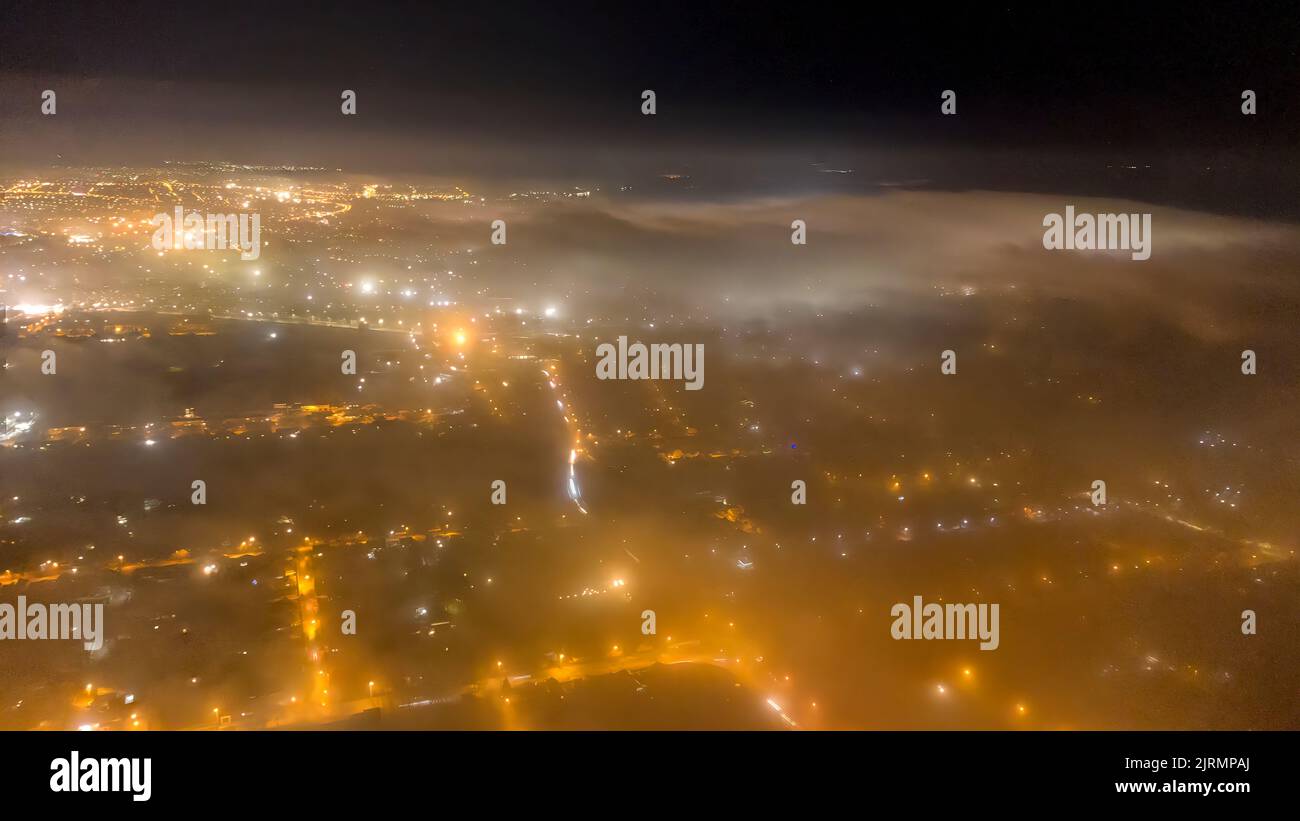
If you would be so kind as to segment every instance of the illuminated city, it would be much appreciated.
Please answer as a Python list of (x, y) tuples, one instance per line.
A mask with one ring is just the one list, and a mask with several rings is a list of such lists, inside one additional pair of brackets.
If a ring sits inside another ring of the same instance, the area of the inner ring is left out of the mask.
[[(248, 90), (231, 83), (162, 80), (130, 60), (83, 75), (6, 62), (0, 160), (0, 602), (102, 604), (104, 640), (0, 642), (0, 730), (1293, 730), (1300, 727), (1298, 356), (1300, 233), (1294, 201), (1267, 186), (1279, 155), (1280, 192), (1294, 191), (1294, 146), (1252, 142), (1249, 162), (1230, 152), (1236, 120), (1181, 154), (1123, 132), (1094, 155), (1031, 146), (991, 149), (998, 127), (924, 143), (916, 134), (948, 127), (939, 84), (918, 105), (859, 140), (856, 113), (762, 69), (788, 108), (682, 126), (729, 86), (670, 82), (596, 73), (585, 41), (552, 30), (574, 88), (554, 99), (537, 90), (554, 75), (492, 75), (464, 96), (403, 86), (410, 60), (452, 71), (451, 56), (401, 53), (384, 83), (349, 79), (362, 61), (342, 41), (315, 86), (275, 55), (276, 83)], [(1123, 246), (1049, 246), (1044, 218), (1065, 210), (1100, 214), (1145, 215), (1149, 260)], [(916, 607), (993, 605), (993, 635), (934, 641)], [(256, 248), (213, 232), (255, 215)], [(975, 92), (957, 91), (979, 129), (989, 121)], [(624, 343), (651, 345), (640, 379)], [(57, 114), (40, 113), (45, 87), (59, 91)], [(1235, 85), (1222, 117), (1241, 117)]]
[[(1138, 339), (1093, 338), (1088, 358), (1044, 330), (1087, 325), (1092, 306), (1075, 301), (1070, 316), (1014, 275), (931, 283), (893, 305), (791, 306), (774, 318), (748, 321), (700, 306), (676, 307), (648, 281), (634, 311), (556, 277), (518, 290), (481, 274), (520, 263), (487, 243), (487, 214), (508, 213), (522, 244), (526, 225), (557, 218), (655, 220), (658, 206), (587, 191), (485, 198), (468, 187), (344, 181), (322, 170), (216, 166), (86, 169), (4, 184), (7, 325), (0, 519), (6, 558), (0, 583), (31, 598), (105, 602), (111, 623), (103, 651), (16, 645), (2, 722), (9, 728), (265, 728), (351, 721), (378, 709), (380, 726), (522, 728), (618, 726), (1088, 728), (1171, 725), (1174, 711), (1193, 710), (1197, 726), (1288, 723), (1266, 707), (1295, 697), (1294, 672), (1274, 658), (1233, 650), (1233, 632), (1209, 626), (1234, 610), (1284, 608), (1296, 594), (1294, 520), (1284, 473), (1295, 443), (1267, 435), (1290, 418), (1295, 382), (1280, 379), (1233, 401), (1220, 380), (1195, 376), (1217, 355), (1208, 340), (1181, 363), (1164, 361), (1176, 327), (1151, 323)], [(997, 597), (1009, 638), (995, 656), (961, 644), (899, 652), (881, 627), (882, 601), (909, 600), (914, 589), (941, 601)], [(595, 343), (618, 336), (700, 339), (711, 354), (706, 391), (667, 382), (599, 382), (593, 377)], [(149, 215), (173, 202), (206, 210), (259, 209), (268, 245), (256, 262), (223, 252), (153, 250)], [(968, 351), (961, 382), (948, 387), (926, 347)], [(946, 207), (951, 194), (891, 193), (873, 208)], [(1089, 503), (1090, 471), (1105, 473), (1116, 499), (1102, 509)], [(1033, 661), (1067, 640), (1073, 652), (1046, 670)], [(808, 505), (789, 504), (791, 480), (807, 481)], [(56, 378), (41, 374), (39, 353), (58, 353)], [(356, 376), (340, 374), (340, 351), (356, 353)], [(697, 214), (700, 224), (730, 218), (725, 206)], [(505, 481), (507, 504), (491, 504), (495, 479)], [(644, 609), (655, 610), (657, 634), (642, 633)], [(342, 633), (343, 610), (355, 612), (356, 637)], [(1282, 343), (1245, 324), (1259, 348)], [(205, 482), (205, 504), (192, 504), (192, 480)], [(778, 216), (749, 212), (750, 232)]]

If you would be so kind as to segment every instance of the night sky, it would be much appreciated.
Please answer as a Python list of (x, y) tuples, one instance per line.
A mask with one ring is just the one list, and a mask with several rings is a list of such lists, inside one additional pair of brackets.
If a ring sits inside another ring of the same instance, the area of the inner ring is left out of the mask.
[[(338, 89), (358, 90), (360, 121), (347, 126), (386, 135), (649, 142), (675, 137), (740, 142), (801, 140), (824, 146), (868, 145), (1097, 150), (1149, 150), (1168, 147), (1253, 152), (1293, 146), (1299, 133), (1300, 17), (1287, 2), (1259, 4), (1248, 15), (1228, 4), (1211, 11), (1187, 3), (1170, 13), (1125, 5), (979, 4), (979, 8), (912, 5), (893, 11), (855, 4), (648, 4), (566, 3), (559, 10), (521, 3), (467, 4), (274, 4), (224, 13), (183, 3), (67, 4), (19, 0), (5, 14), (0, 55), (7, 131), (38, 114), (35, 105), (12, 92), (62, 83), (69, 88), (65, 113), (109, 126), (129, 122), (134, 129), (209, 127), (214, 148), (252, 128), (299, 131), (337, 125)], [(959, 93), (959, 117), (938, 121), (939, 92), (950, 87)], [(652, 127), (639, 116), (639, 93), (653, 87), (661, 105)], [(1259, 115), (1242, 119), (1239, 96), (1246, 87), (1260, 95)], [(102, 149), (111, 152), (128, 133), (112, 128)]]

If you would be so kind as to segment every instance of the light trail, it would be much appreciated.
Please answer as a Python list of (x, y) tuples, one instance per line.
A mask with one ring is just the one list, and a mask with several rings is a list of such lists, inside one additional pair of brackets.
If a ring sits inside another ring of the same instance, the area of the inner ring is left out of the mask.
[[(578, 449), (581, 445), (579, 431), (574, 428), (574, 423), (566, 412), (565, 403), (557, 397), (556, 402), (557, 408), (566, 427), (572, 430), (573, 438), (573, 446), (570, 450), (568, 458), (568, 471), (566, 487), (567, 495), (584, 516), (588, 514), (588, 510), (584, 506), (576, 474), (576, 463), (578, 455)], [(552, 391), (558, 390), (555, 378), (548, 370), (543, 369), (542, 374), (548, 379), (548, 384)]]

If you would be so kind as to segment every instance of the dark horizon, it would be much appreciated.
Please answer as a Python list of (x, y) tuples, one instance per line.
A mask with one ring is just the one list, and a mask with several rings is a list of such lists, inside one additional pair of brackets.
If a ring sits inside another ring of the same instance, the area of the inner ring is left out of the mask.
[[(400, 4), (353, 14), (344, 6), (260, 9), (255, 21), (217, 14), (193, 18), (178, 4), (132, 4), (85, 8), (19, 1), (10, 10), (0, 42), (0, 160), (8, 169), (57, 166), (159, 166), (166, 162), (229, 162), (265, 165), (318, 165), (356, 173), (466, 177), (498, 183), (526, 178), (542, 166), (553, 180), (623, 177), (639, 183), (665, 173), (687, 174), (718, 197), (761, 192), (767, 186), (825, 190), (824, 180), (806, 175), (808, 167), (851, 170), (859, 190), (878, 183), (1036, 192), (1068, 189), (1233, 214), (1300, 219), (1300, 209), (1286, 190), (1300, 184), (1297, 161), (1300, 20), (1279, 13), (1268, 27), (1232, 11), (1188, 10), (1172, 18), (1151, 10), (1081, 16), (1027, 6), (925, 13), (801, 6), (795, 9), (665, 7), (653, 14), (597, 6), (540, 15), (512, 5), (484, 17), (463, 8)], [(58, 91), (59, 117), (42, 117), (39, 96), (47, 88)], [(357, 115), (343, 118), (338, 109), (343, 88), (358, 92)], [(658, 112), (647, 118), (639, 111), (643, 89), (656, 90)], [(940, 93), (957, 91), (957, 116), (940, 116)], [(1241, 116), (1241, 90), (1257, 93), (1258, 114)]]
[[(803, 4), (796, 9), (663, 5), (657, 14), (591, 4), (557, 15), (530, 13), (527, 4), (498, 4), (487, 18), (465, 8), (401, 2), (351, 15), (347, 5), (271, 6), (250, 19), (217, 14), (194, 18), (181, 3), (129, 3), (98, 7), (22, 1), (10, 5), (0, 46), (0, 76), (13, 83), (70, 83), (90, 121), (148, 116), (175, 125), (338, 126), (338, 90), (351, 87), (361, 95), (357, 124), (381, 134), (451, 133), (521, 138), (520, 126), (562, 139), (594, 130), (636, 144), (662, 139), (827, 139), (874, 147), (891, 140), (937, 146), (1094, 148), (1127, 151), (1179, 148), (1262, 150), (1294, 147), (1300, 134), (1300, 105), (1291, 97), (1300, 80), (1300, 20), (1279, 15), (1266, 26), (1231, 9), (1186, 8), (1174, 17), (1149, 9), (1129, 10), (1123, 18), (1066, 14), (1023, 5), (963, 11), (891, 12)], [(940, 91), (957, 90), (960, 116), (936, 121)], [(661, 108), (653, 124), (639, 116), (639, 94), (655, 88)], [(1255, 90), (1260, 110), (1250, 121), (1240, 118), (1240, 91)], [(6, 117), (40, 116), (37, 109), (5, 94)], [(132, 100), (135, 84), (171, 95)]]

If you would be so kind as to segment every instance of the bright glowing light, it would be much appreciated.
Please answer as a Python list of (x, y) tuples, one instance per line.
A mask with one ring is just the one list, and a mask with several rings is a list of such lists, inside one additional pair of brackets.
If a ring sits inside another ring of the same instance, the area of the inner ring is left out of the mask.
[(52, 313), (63, 313), (64, 307), (61, 303), (51, 304), (20, 303), (15, 305), (10, 306), (11, 309), (28, 315), (40, 315)]
[(779, 715), (782, 720), (792, 727), (797, 726), (793, 719), (786, 715), (780, 705), (772, 698), (768, 698), (765, 703), (775, 712)]

